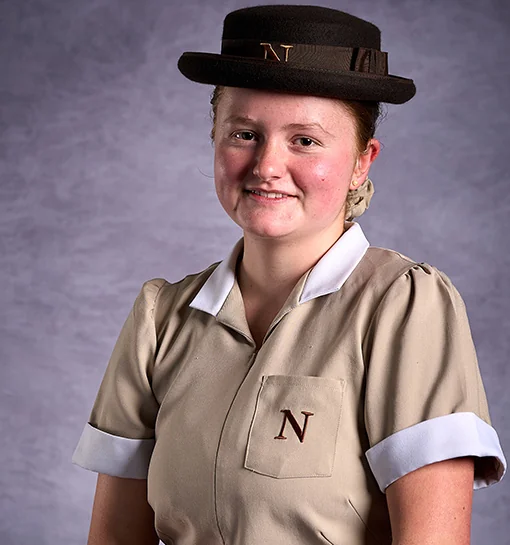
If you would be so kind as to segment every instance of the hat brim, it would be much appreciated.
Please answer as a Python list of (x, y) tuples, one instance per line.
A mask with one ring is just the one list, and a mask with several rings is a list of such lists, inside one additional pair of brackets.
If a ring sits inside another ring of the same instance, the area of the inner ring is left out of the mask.
[(357, 72), (341, 72), (319, 68), (307, 68), (283, 62), (207, 53), (184, 52), (178, 62), (178, 68), (185, 77), (198, 83), (236, 87), (274, 90), (292, 93), (361, 101), (373, 101), (400, 104), (407, 102), (415, 95), (416, 89), (413, 80), (391, 75), (386, 76)]

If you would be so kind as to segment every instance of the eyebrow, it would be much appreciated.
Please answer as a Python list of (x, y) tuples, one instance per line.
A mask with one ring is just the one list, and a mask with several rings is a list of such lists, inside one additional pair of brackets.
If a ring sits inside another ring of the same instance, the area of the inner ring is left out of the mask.
[(255, 124), (256, 123), (254, 119), (248, 117), (242, 116), (232, 115), (234, 116), (229, 116), (225, 121), (225, 123), (230, 124), (238, 123), (242, 123)]
[[(317, 129), (326, 134), (332, 137), (335, 137), (331, 133), (322, 127), (321, 123), (315, 122), (309, 123), (292, 123), (288, 124), (283, 127), (284, 130), (288, 130), (290, 129), (304, 131), (312, 129)], [(228, 124), (243, 123), (254, 125), (258, 124), (253, 118), (242, 116), (233, 115), (229, 117), (224, 121)]]
[(310, 123), (303, 123), (305, 124), (297, 123), (287, 124), (284, 128), (287, 129), (301, 130), (305, 131), (311, 129), (317, 129), (326, 134), (332, 137), (335, 136), (325, 129), (320, 123), (316, 122), (312, 122)]

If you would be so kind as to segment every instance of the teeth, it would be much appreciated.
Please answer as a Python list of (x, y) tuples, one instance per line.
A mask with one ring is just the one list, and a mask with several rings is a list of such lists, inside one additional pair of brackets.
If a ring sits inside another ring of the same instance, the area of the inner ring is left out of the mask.
[(283, 198), (285, 195), (280, 193), (276, 193), (266, 192), (258, 190), (252, 190), (251, 193), (253, 193), (263, 197), (275, 199), (279, 198)]

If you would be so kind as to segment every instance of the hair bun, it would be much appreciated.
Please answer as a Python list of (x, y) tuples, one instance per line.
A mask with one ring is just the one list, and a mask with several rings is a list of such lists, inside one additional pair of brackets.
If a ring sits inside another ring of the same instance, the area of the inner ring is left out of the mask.
[(354, 190), (349, 190), (346, 201), (346, 221), (350, 221), (362, 215), (369, 206), (372, 197), (374, 193), (374, 186), (372, 181), (367, 177), (365, 181), (359, 187)]

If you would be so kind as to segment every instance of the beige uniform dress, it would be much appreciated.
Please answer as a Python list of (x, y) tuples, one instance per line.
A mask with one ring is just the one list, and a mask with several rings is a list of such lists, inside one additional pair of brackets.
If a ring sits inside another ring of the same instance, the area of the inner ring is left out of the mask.
[(74, 454), (73, 462), (87, 469), (120, 477), (148, 478), (148, 498), (155, 512), (157, 532), (164, 543), (179, 545), (321, 545), (391, 544), (391, 535), (384, 489), (398, 478), (429, 463), (462, 456), (476, 456), (475, 488), (491, 485), (503, 476), (506, 465), (496, 432), (492, 429), (464, 305), (448, 278), (430, 265), (416, 263), (393, 251), (370, 247), (359, 225), (354, 223), (296, 286), (257, 350), (249, 330), (234, 270), (243, 245), (240, 240), (228, 259), (172, 285), (161, 278), (145, 283), (122, 330), (107, 369), (90, 418)]

